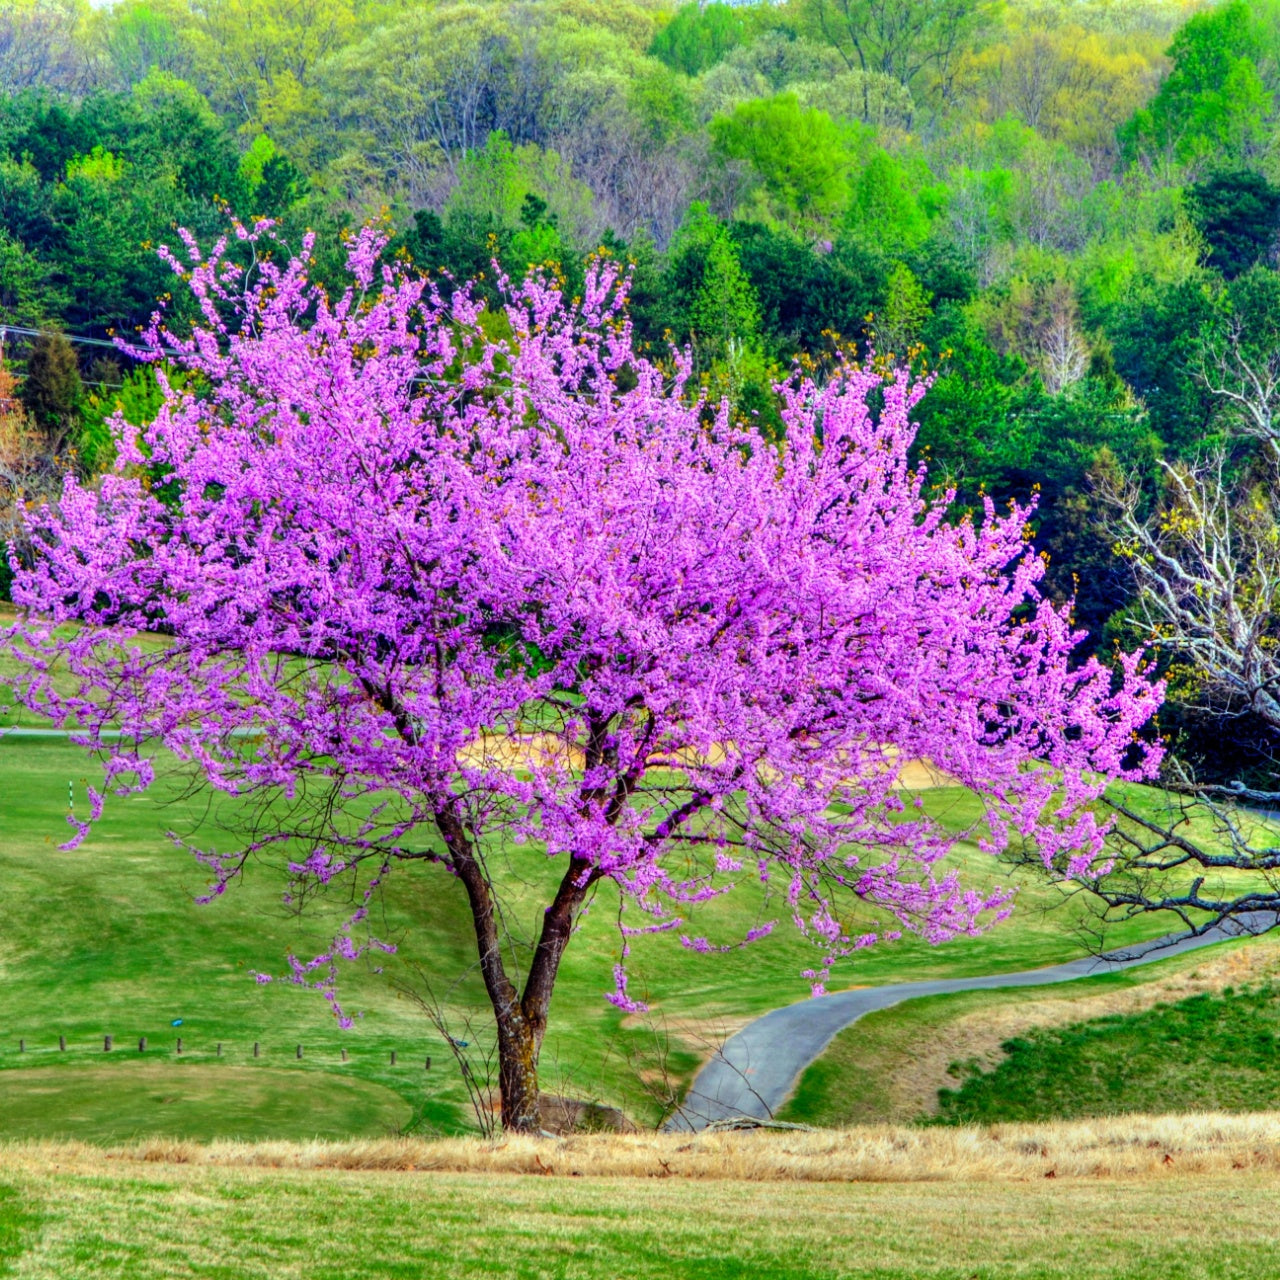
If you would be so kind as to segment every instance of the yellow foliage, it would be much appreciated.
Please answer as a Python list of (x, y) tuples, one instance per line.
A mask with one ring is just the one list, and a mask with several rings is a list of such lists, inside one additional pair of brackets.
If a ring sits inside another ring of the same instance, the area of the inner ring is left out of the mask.
[(1074, 23), (1046, 21), (1044, 14), (1013, 13), (1003, 39), (967, 57), (959, 79), (973, 95), (977, 115), (989, 123), (1013, 114), (1048, 138), (1101, 154), (1114, 150), (1116, 128), (1149, 98), (1165, 67), (1160, 40), (1147, 32), (1128, 36), (1104, 36)]

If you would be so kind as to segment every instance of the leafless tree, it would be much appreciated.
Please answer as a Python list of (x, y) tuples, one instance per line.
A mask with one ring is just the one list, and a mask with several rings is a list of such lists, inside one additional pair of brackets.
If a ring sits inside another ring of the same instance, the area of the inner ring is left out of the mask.
[(1179, 920), (1184, 935), (1200, 936), (1210, 932), (1258, 934), (1280, 926), (1280, 834), (1274, 814), (1239, 802), (1280, 803), (1280, 792), (1257, 792), (1244, 788), (1206, 788), (1187, 776), (1180, 786), (1171, 779), (1155, 804), (1149, 795), (1131, 801), (1112, 796), (1109, 803), (1117, 822), (1111, 836), (1113, 863), (1107, 873), (1084, 886), (1100, 907), (1101, 924), (1105, 926), (1157, 911)]
[(1086, 162), (1062, 149), (1043, 144), (1030, 148), (1026, 157), (1018, 163), (1012, 215), (1019, 237), (1039, 247), (1074, 252), (1083, 247), (1088, 237), (1088, 226), (1081, 214), (1082, 203), (1093, 185), (1092, 176)]
[[(1170, 697), (1225, 724), (1251, 717), (1268, 735), (1280, 734), (1280, 525), (1277, 502), (1280, 461), (1269, 455), (1241, 481), (1232, 483), (1226, 452), (1220, 450), (1196, 465), (1164, 465), (1164, 500), (1153, 514), (1144, 514), (1144, 496), (1135, 481), (1103, 482), (1117, 548), (1132, 567), (1137, 594), (1132, 614), (1151, 647), (1167, 663)], [(1108, 802), (1117, 821), (1112, 838), (1113, 863), (1107, 874), (1083, 884), (1101, 905), (1104, 921), (1153, 912), (1170, 913), (1195, 935), (1229, 924), (1254, 932), (1275, 927), (1280, 920), (1280, 786), (1273, 756), (1263, 751), (1263, 785), (1250, 786), (1241, 781), (1207, 784), (1175, 755), (1166, 765), (1162, 792), (1112, 793)]]
[(1208, 337), (1201, 345), (1197, 376), (1210, 392), (1221, 400), (1231, 424), (1238, 433), (1261, 441), (1274, 458), (1280, 459), (1280, 425), (1277, 421), (1277, 410), (1280, 406), (1280, 345), (1256, 342), (1247, 331), (1244, 321), (1238, 316), (1232, 318), (1222, 333)]
[(0, 93), (14, 93), (39, 86), (73, 91), (80, 86), (85, 70), (79, 39), (80, 14), (73, 0), (39, 0), (31, 5), (0, 3)]
[(1141, 491), (1131, 479), (1105, 494), (1111, 507), (1118, 550), (1131, 563), (1138, 591), (1136, 609), (1151, 642), (1181, 664), (1186, 676), (1180, 687), (1200, 706), (1222, 716), (1253, 715), (1280, 732), (1280, 574), (1280, 528), (1276, 506), (1278, 472), (1273, 462), (1265, 466), (1260, 476), (1252, 472), (1233, 494), (1225, 452), (1220, 450), (1198, 465), (1166, 464), (1162, 467), (1167, 497), (1156, 515), (1143, 518)]
[(572, 165), (573, 173), (594, 191), (601, 220), (628, 240), (641, 230), (650, 236), (659, 249), (666, 248), (691, 200), (709, 196), (713, 169), (706, 152), (706, 138), (701, 135), (665, 143), (654, 139), (622, 103), (614, 103), (585, 120), (579, 127), (552, 138), (553, 145)]
[(1041, 362), (1046, 388), (1051, 394), (1058, 394), (1079, 382), (1089, 369), (1090, 348), (1077, 327), (1074, 315), (1065, 310), (1053, 316), (1041, 342)]

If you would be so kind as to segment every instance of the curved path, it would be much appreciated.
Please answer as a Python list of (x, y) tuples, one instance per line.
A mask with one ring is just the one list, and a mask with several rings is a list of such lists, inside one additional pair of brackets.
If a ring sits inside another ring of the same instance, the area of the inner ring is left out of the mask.
[(802, 1071), (820, 1055), (836, 1034), (868, 1013), (914, 998), (974, 990), (1047, 985), (1125, 969), (1233, 938), (1256, 936), (1280, 924), (1280, 916), (1259, 912), (1195, 936), (1174, 934), (1129, 948), (1037, 970), (976, 977), (902, 983), (825, 995), (773, 1010), (731, 1037), (696, 1077), (683, 1106), (664, 1126), (671, 1131), (698, 1131), (713, 1123), (741, 1119), (768, 1120), (788, 1096)]

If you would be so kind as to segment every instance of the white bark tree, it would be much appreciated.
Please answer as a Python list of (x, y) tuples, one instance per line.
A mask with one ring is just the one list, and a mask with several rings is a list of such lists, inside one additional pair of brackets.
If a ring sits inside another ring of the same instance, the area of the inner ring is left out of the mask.
[(1086, 887), (1100, 900), (1104, 919), (1115, 920), (1155, 911), (1170, 913), (1197, 935), (1229, 921), (1252, 933), (1280, 925), (1280, 773), (1264, 742), (1280, 739), (1280, 460), (1270, 450), (1244, 481), (1232, 483), (1227, 453), (1220, 449), (1196, 465), (1164, 465), (1165, 499), (1153, 515), (1144, 515), (1141, 488), (1131, 480), (1106, 487), (1117, 549), (1131, 564), (1138, 593), (1131, 613), (1154, 651), (1167, 659), (1170, 698), (1230, 724), (1251, 717), (1264, 738), (1262, 783), (1231, 781), (1207, 784), (1175, 756), (1166, 764), (1164, 793), (1109, 797), (1118, 821), (1113, 838), (1115, 861), (1109, 873)]

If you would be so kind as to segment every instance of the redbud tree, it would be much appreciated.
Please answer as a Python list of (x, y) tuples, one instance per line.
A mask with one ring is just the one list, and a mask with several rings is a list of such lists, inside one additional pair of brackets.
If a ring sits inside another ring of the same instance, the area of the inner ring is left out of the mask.
[[(192, 240), (169, 261), (195, 295), (203, 321), (185, 338), (155, 319), (143, 342), (165, 396), (152, 425), (115, 424), (117, 462), (95, 490), (68, 476), (59, 505), (31, 517), (34, 561), (14, 568), (24, 705), (76, 730), (107, 762), (83, 835), (110, 794), (148, 786), (160, 751), (271, 821), (232, 853), (198, 849), (216, 898), (257, 854), (286, 849), (290, 895), (359, 879), (355, 910), (326, 955), (291, 961), (294, 980), (324, 989), (339, 1019), (338, 966), (371, 946), (368, 896), (392, 874), (435, 875), (467, 904), (496, 1025), (503, 1125), (539, 1128), (538, 1063), (557, 971), (587, 899), (605, 890), (618, 899), (624, 947), (605, 998), (629, 1010), (625, 937), (654, 931), (701, 952), (719, 949), (684, 923), (691, 908), (755, 876), (817, 949), (809, 978), (818, 994), (832, 964), (876, 940), (840, 923), (858, 902), (933, 941), (980, 929), (1009, 913), (1006, 893), (969, 889), (939, 864), (957, 841), (896, 786), (903, 762), (926, 758), (982, 798), (984, 848), (1032, 841), (1047, 864), (1078, 877), (1095, 866), (1105, 833), (1090, 806), (1112, 778), (1149, 773), (1156, 753), (1138, 740), (1160, 697), (1135, 656), (1074, 664), (1070, 614), (1038, 594), (1042, 563), (1026, 546), (1026, 509), (955, 520), (909, 460), (913, 407), (927, 388), (908, 375), (845, 367), (821, 386), (799, 377), (779, 390), (786, 435), (775, 443), (699, 400), (679, 353), (656, 364), (633, 347), (619, 276), (602, 263), (572, 301), (545, 279), (507, 286), (505, 316), (491, 316), (461, 288), (445, 299), (423, 280), (379, 265), (380, 241), (367, 231), (350, 246), (351, 289), (334, 298), (308, 279), (308, 255), (272, 260), (270, 231), (258, 226), (204, 255)], [(552, 859), (562, 869), (525, 962), (503, 950), (498, 863), (510, 859)]]

